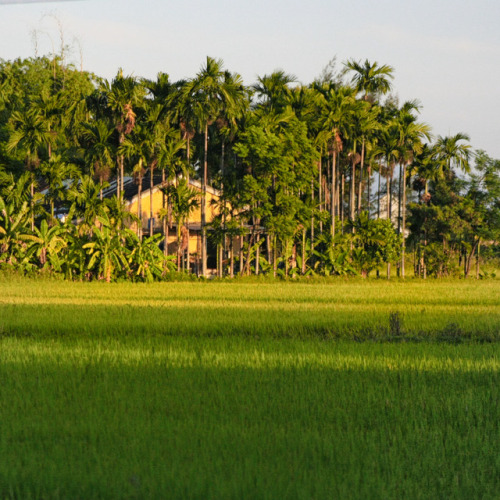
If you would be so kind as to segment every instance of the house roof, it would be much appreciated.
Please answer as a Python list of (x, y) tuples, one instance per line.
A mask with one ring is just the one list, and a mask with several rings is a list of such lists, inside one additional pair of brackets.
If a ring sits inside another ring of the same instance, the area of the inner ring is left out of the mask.
[[(139, 188), (138, 184), (133, 177), (125, 177), (123, 185), (123, 198), (127, 201), (132, 203), (137, 196)], [(116, 192), (116, 179), (115, 181), (110, 182), (109, 187), (103, 190), (103, 197), (112, 197)], [(157, 174), (153, 176), (153, 193), (161, 189), (163, 183), (161, 174)], [(143, 179), (143, 183), (141, 197), (149, 196), (150, 186), (150, 181), (149, 176)], [(202, 185), (200, 181), (195, 179), (190, 178), (189, 183), (190, 187), (201, 191)], [(207, 185), (207, 193), (217, 196), (220, 196), (220, 190)]]

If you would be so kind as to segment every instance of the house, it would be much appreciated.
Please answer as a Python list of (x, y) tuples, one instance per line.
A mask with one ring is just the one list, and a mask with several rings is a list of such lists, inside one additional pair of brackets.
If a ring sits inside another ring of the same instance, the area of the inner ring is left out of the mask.
[[(400, 225), (402, 222), (400, 216), (398, 197), (393, 195), (391, 198), (391, 221), (394, 228), (397, 229), (398, 227), (398, 219), (400, 219)], [(388, 198), (387, 194), (380, 197), (380, 218), (384, 219), (388, 219)], [(405, 228), (405, 238), (409, 237), (409, 232), (408, 228)]]
[[(149, 177), (144, 178), (140, 196), (140, 215), (139, 211), (139, 184), (131, 177), (124, 178), (123, 197), (127, 208), (130, 213), (139, 217), (142, 222), (142, 234), (146, 235), (150, 234), (150, 225), (153, 225), (153, 234), (167, 232), (168, 253), (174, 255), (178, 253), (177, 222), (172, 216), (164, 228), (164, 222), (160, 216), (160, 211), (167, 207), (167, 198), (162, 189), (163, 185), (161, 174), (153, 176), (153, 186), (151, 190)], [(181, 242), (184, 251), (188, 250), (189, 256), (189, 266), (195, 271), (199, 270), (201, 254), (201, 218), (202, 186), (200, 181), (193, 179), (189, 179), (189, 187), (199, 192), (199, 202), (198, 207), (193, 209), (182, 231)], [(218, 212), (217, 203), (220, 198), (220, 191), (207, 185), (206, 204), (206, 219), (208, 227)], [(216, 269), (216, 249), (208, 239), (207, 247), (208, 269)], [(116, 181), (104, 192), (104, 196), (113, 196), (116, 192)], [(137, 230), (137, 222), (131, 222), (130, 226), (131, 230)], [(188, 235), (188, 242), (182, 241)]]

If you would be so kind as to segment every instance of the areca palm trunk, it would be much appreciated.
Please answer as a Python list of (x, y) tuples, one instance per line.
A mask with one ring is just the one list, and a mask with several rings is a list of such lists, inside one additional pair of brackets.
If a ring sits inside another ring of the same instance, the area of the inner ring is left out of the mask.
[[(351, 177), (350, 194), (350, 217), (351, 221), (353, 221), (355, 217), (355, 160), (353, 160), (352, 165)], [(354, 227), (353, 230), (354, 232)]]
[(138, 220), (138, 224), (137, 235), (139, 239), (142, 239), (142, 232), (143, 226), (142, 228), (143, 223), (142, 216), (142, 175), (143, 174), (139, 173), (138, 195), (138, 209), (137, 207), (139, 222)]
[(370, 164), (367, 168), (367, 209), (368, 219), (370, 219), (370, 215), (371, 195), (371, 166)]
[[(162, 222), (163, 227), (164, 245), (163, 253), (166, 257), (168, 254), (168, 249), (169, 227), (169, 214), (167, 210), (167, 217), (164, 216)], [(163, 190), (162, 195), (162, 212), (164, 212), (167, 202), (165, 193)], [(162, 186), (164, 189), (166, 180), (165, 169), (162, 169)]]
[(182, 252), (181, 233), (181, 220), (179, 219), (176, 221), (177, 225), (177, 272), (181, 272), (181, 256)]
[(222, 201), (222, 239), (220, 253), (220, 276), (222, 279), (224, 272), (224, 266), (223, 262), (227, 251), (226, 244), (226, 209), (224, 185), (224, 173), (225, 151), (225, 143), (224, 138), (222, 139), (220, 168), (221, 176), (221, 181), (220, 190)]
[(273, 277), (276, 277), (277, 275), (277, 237), (275, 233), (273, 236), (273, 250), (272, 248), (273, 254)]
[(335, 215), (336, 181), (336, 151), (333, 151), (332, 158), (331, 184), (330, 203), (331, 207), (331, 230), (332, 238), (336, 237), (335, 236)]
[(208, 120), (205, 125), (204, 140), (204, 154), (203, 177), (202, 193), (201, 214), (201, 245), (202, 275), (206, 277), (207, 271), (207, 252), (206, 229), (206, 196), (207, 188), (208, 166)]
[[(319, 209), (321, 212), (322, 208), (322, 161), (321, 156), (318, 163), (319, 170), (318, 175), (318, 203)], [(320, 234), (322, 234), (323, 230), (323, 226), (322, 221), (320, 218), (319, 226), (320, 230)]]
[[(31, 231), (34, 231), (35, 224), (34, 219), (34, 185), (35, 181), (33, 171), (31, 171), (30, 193), (30, 204), (31, 218)], [(29, 156), (29, 151), (28, 154)]]
[(256, 236), (256, 245), (255, 264), (255, 274), (259, 276), (260, 258), (260, 229)]
[(306, 270), (306, 230), (304, 226), (303, 230), (302, 239), (302, 259), (301, 274), (305, 276)]
[[(387, 173), (386, 185), (387, 195), (386, 209), (387, 207), (387, 219), (392, 222), (391, 217), (391, 208), (392, 203), (391, 194), (391, 187), (389, 171), (389, 162), (387, 165), (388, 170)], [(387, 266), (387, 279), (390, 279), (391, 269), (391, 265), (388, 261)]]
[(217, 274), (219, 278), (223, 278), (223, 246), (222, 242), (218, 244), (217, 249), (218, 262), (217, 263)]
[(244, 236), (240, 234), (239, 247), (239, 272), (240, 276), (243, 276), (244, 272), (244, 248), (243, 250), (244, 244)]
[[(116, 195), (119, 199), (122, 192), (123, 194), (123, 184), (124, 162), (124, 157), (121, 153), (117, 157), (117, 168), (116, 191)], [(119, 135), (119, 147), (122, 146), (125, 139), (125, 135), (121, 132)]]
[(402, 206), (402, 186), (403, 168), (403, 164), (401, 161), (399, 167), (398, 188), (398, 234), (402, 233), (401, 232), (401, 226)]
[(405, 234), (406, 228), (406, 165), (403, 169), (403, 184), (402, 207), (402, 247), (401, 270), (401, 275), (404, 280), (405, 277), (405, 252), (406, 244), (405, 240), (406, 236)]
[(361, 211), (362, 203), (362, 188), (363, 170), (364, 166), (365, 146), (365, 140), (363, 136), (361, 154), (360, 172), (359, 176), (358, 195), (358, 200), (357, 209), (358, 215)]
[(379, 162), (378, 181), (377, 201), (377, 219), (380, 219), (380, 204), (381, 186), (381, 172), (380, 168), (381, 168), (380, 162)]
[(478, 243), (476, 257), (476, 279), (479, 279), (480, 277), (480, 249), (481, 243), (480, 245), (480, 240), (479, 238)]
[(345, 187), (345, 175), (346, 174), (342, 173), (341, 180), (341, 185), (340, 190), (341, 190), (339, 202), (339, 208), (341, 220), (341, 229), (343, 235), (344, 225), (344, 209)]
[(154, 162), (153, 162), (150, 167), (150, 207), (149, 228), (149, 233), (150, 237), (153, 236), (153, 230), (154, 232), (153, 223), (153, 197), (154, 175)]
[(229, 243), (230, 261), (230, 277), (234, 279), (234, 238), (231, 234)]
[[(398, 235), (401, 235), (401, 227), (402, 205), (402, 176), (403, 164), (401, 160), (399, 163), (398, 190), (398, 218), (397, 229)], [(397, 267), (397, 276), (400, 277), (401, 269), (401, 261)]]
[[(314, 207), (311, 214), (311, 232), (310, 230), (311, 238), (311, 254), (313, 253), (314, 247)], [(314, 206), (314, 180), (312, 177), (311, 182), (311, 197), (313, 204), (313, 208)]]
[(388, 172), (387, 170), (386, 185), (386, 211), (387, 219), (391, 221), (391, 193), (391, 187), (389, 173), (389, 164), (387, 164)]

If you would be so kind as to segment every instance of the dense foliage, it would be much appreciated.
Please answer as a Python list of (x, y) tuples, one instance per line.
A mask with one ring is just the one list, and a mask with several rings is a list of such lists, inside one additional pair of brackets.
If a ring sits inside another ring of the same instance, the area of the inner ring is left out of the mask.
[[(152, 81), (119, 74), (110, 82), (62, 63), (62, 59), (42, 57), (0, 62), (0, 267), (60, 274), (71, 279), (125, 279), (152, 280), (170, 277), (173, 270), (186, 269), (195, 257), (200, 263), (196, 271), (207, 276), (208, 246), (217, 247), (217, 275), (270, 273), (274, 276), (356, 274), (364, 276), (386, 264), (389, 277), (392, 263), (403, 278), (411, 250), (416, 276), (469, 275), (474, 261), (480, 277), (480, 258), (497, 258), (500, 229), (500, 163), (481, 151), (473, 152), (465, 134), (431, 139), (430, 127), (418, 121), (419, 102), (400, 103), (390, 92), (393, 68), (375, 63), (347, 61), (339, 72), (332, 63), (311, 85), (299, 85), (293, 76), (280, 71), (260, 77), (254, 86), (245, 87), (240, 76), (224, 69), (222, 61), (209, 58), (194, 78), (172, 83), (164, 72)], [(141, 193), (144, 184), (151, 187), (159, 173), (165, 195), (160, 232), (142, 235), (142, 210), (137, 215), (126, 212), (123, 201), (125, 180), (132, 175)], [(201, 206), (201, 255), (189, 257), (188, 245), (182, 243), (184, 229), (189, 232), (189, 213), (197, 206)], [(217, 218), (208, 220), (206, 194), (208, 185), (221, 190)], [(162, 242), (175, 225), (178, 243), (175, 257)], [(199, 178), (202, 188), (198, 194), (189, 188), (188, 178)], [(129, 229), (135, 219), (137, 231)]]

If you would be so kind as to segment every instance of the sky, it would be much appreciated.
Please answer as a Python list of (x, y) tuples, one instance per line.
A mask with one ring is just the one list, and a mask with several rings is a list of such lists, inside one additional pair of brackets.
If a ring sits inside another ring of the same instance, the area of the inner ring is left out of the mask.
[(169, 73), (171, 80), (194, 77), (208, 56), (223, 60), (226, 69), (240, 74), (249, 86), (259, 77), (278, 69), (294, 74), (303, 85), (312, 82), (332, 58), (336, 57), (338, 70), (349, 59), (387, 64), (395, 68), (394, 90), (401, 102), (416, 98), (422, 103), (421, 120), (431, 125), (434, 135), (448, 136), (460, 132), (469, 133), (473, 149), (484, 149), (491, 157), (500, 158), (500, 1), (496, 0), (206, 0), (83, 0), (22, 3), (18, 0), (0, 0), (0, 58), (6, 60), (61, 52), (60, 33), (69, 47), (68, 61), (111, 80), (121, 66), (125, 74), (153, 78), (160, 72)]

